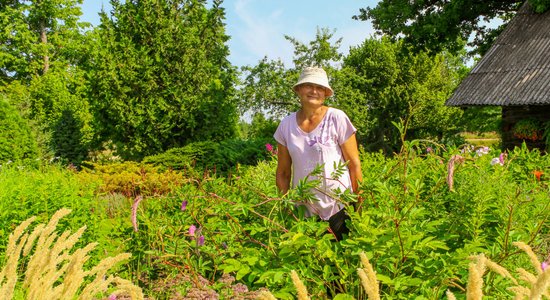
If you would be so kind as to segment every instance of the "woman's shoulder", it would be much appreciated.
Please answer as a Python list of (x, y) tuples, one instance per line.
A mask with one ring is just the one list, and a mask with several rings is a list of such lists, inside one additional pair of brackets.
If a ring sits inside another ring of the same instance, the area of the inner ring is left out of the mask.
[(288, 115), (287, 115), (281, 119), (280, 123), (287, 123), (291, 121), (296, 119), (296, 112), (293, 112)]
[(296, 118), (296, 112), (293, 112), (286, 116), (281, 119), (278, 127), (282, 127), (287, 128), (290, 126), (291, 126), (297, 122), (295, 122)]

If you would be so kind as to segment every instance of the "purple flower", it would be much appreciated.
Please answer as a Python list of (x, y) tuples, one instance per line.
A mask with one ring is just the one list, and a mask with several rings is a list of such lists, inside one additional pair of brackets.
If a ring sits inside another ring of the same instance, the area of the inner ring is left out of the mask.
[(182, 201), (181, 206), (181, 211), (185, 211), (187, 206), (188, 202), (189, 201), (186, 200)]
[(203, 246), (204, 244), (205, 237), (202, 235), (201, 235), (198, 240), (197, 243), (198, 246)]
[(189, 228), (189, 232), (188, 230), (189, 235), (193, 236), (195, 235), (196, 227), (195, 225), (191, 225)]

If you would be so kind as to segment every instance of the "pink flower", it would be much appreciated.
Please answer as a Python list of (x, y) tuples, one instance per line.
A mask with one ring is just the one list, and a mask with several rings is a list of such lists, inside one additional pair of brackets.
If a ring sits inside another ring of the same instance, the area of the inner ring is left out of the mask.
[(188, 232), (189, 234), (189, 235), (193, 236), (195, 235), (196, 227), (195, 225), (191, 225)]
[(544, 261), (541, 265), (542, 270), (544, 271), (549, 267), (549, 263), (546, 261)]
[(499, 163), (502, 165), (504, 165), (505, 159), (507, 155), (506, 153), (501, 153), (499, 156)]
[(138, 232), (137, 213), (137, 209), (139, 204), (143, 199), (144, 198), (140, 195), (138, 195), (134, 200), (134, 202), (132, 206), (132, 212), (131, 219), (133, 227), (135, 232)]
[(117, 298), (116, 294), (110, 294), (108, 298), (108, 300), (116, 300)]
[(272, 152), (273, 152), (273, 145), (272, 145), (269, 143), (268, 142), (265, 146), (267, 151)]

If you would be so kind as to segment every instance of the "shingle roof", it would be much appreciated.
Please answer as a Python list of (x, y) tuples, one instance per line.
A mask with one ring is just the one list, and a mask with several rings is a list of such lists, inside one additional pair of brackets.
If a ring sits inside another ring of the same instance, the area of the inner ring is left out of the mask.
[(457, 88), (451, 98), (447, 100), (446, 105), (454, 106), (493, 105), (502, 106), (525, 105), (550, 105), (550, 10), (540, 14), (535, 13), (526, 1), (504, 30), (498, 37), (490, 49), (480, 60)]

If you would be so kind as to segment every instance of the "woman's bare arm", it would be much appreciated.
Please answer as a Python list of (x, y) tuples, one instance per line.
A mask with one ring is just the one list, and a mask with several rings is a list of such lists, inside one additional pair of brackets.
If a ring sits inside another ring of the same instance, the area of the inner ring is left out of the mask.
[(363, 180), (362, 176), (361, 165), (360, 161), (358, 148), (355, 134), (354, 134), (349, 138), (340, 146), (343, 154), (344, 160), (348, 162), (348, 167), (351, 179), (352, 189), (354, 193), (359, 193), (358, 189), (359, 183)]
[(290, 183), (292, 171), (291, 170), (292, 162), (288, 148), (278, 142), (277, 151), (277, 156), (278, 160), (276, 172), (276, 184), (279, 191), (281, 195), (285, 195), (288, 191), (290, 187)]

